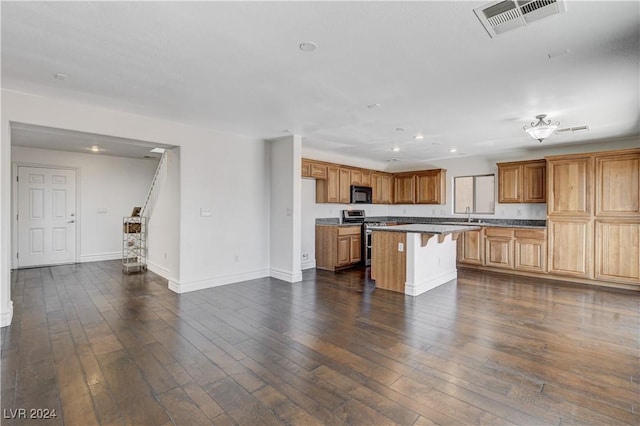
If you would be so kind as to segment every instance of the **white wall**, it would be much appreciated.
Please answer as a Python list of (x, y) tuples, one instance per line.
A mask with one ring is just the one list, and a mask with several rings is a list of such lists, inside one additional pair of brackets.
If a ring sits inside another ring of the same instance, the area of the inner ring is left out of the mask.
[[(169, 282), (170, 288), (178, 292), (188, 291), (250, 279), (269, 276), (269, 176), (266, 151), (266, 144), (263, 140), (184, 125), (179, 123), (102, 108), (93, 105), (14, 92), (2, 89), (2, 131), (0, 169), (2, 180), (2, 222), (0, 239), (2, 243), (0, 274), (1, 316), (10, 311), (10, 258), (8, 243), (10, 239), (10, 143), (9, 122), (17, 122), (180, 146), (180, 199), (179, 276)], [(201, 207), (211, 209), (213, 214), (209, 217), (200, 216)]]
[[(79, 262), (119, 259), (122, 257), (122, 218), (131, 214), (133, 207), (142, 206), (157, 166), (157, 161), (92, 154), (77, 153), (13, 146), (11, 152), (12, 161), (17, 165), (64, 167), (77, 169), (77, 207), (76, 218), (80, 239), (77, 249)], [(17, 236), (14, 231), (12, 250), (14, 265), (17, 265), (15, 257)], [(98, 209), (105, 209), (106, 213), (98, 213)], [(18, 207), (14, 205), (13, 218)]]
[(301, 241), (300, 227), (301, 219), (301, 140), (300, 136), (295, 135), (269, 141), (271, 172), (270, 197), (270, 260), (271, 276), (290, 282), (298, 282), (302, 280), (301, 269), (301, 255), (300, 251)]
[(165, 151), (166, 171), (165, 179), (160, 184), (158, 196), (154, 209), (148, 220), (148, 268), (154, 272), (169, 280), (178, 281), (180, 255), (179, 251), (180, 229), (180, 147)]

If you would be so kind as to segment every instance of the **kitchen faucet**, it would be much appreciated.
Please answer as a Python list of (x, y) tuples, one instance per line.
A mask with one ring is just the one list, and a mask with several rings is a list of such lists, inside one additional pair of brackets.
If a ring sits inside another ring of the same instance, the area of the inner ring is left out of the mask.
[(467, 206), (465, 210), (465, 212), (467, 215), (467, 222), (470, 223), (471, 223), (471, 211), (469, 206)]

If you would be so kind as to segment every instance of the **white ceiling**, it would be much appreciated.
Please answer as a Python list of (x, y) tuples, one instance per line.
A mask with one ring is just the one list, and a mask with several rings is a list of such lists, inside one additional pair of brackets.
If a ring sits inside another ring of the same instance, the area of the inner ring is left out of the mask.
[[(2, 2), (2, 88), (71, 99), (265, 139), (282, 136), (284, 128), (303, 136), (303, 147), (378, 161), (399, 160), (419, 162), (461, 155), (476, 155), (540, 147), (522, 128), (543, 112), (562, 127), (589, 126), (590, 131), (553, 136), (542, 143), (546, 147), (640, 134), (640, 1), (568, 1), (565, 12), (491, 39), (472, 11), (486, 2), (441, 1), (409, 2)], [(301, 52), (297, 46), (308, 40), (319, 45), (314, 53)], [(54, 78), (55, 72), (69, 75), (65, 81)], [(424, 140), (414, 140), (416, 134), (425, 135)], [(567, 49), (569, 54), (554, 56)]]

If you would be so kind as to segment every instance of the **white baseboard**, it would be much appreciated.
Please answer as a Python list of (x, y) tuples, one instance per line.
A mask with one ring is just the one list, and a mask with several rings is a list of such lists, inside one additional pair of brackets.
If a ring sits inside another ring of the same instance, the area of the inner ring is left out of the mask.
[(117, 260), (122, 259), (122, 251), (117, 251), (119, 252), (99, 253), (95, 254), (81, 255), (79, 261), (81, 263), (112, 260)]
[(260, 278), (269, 277), (269, 270), (260, 270), (237, 274), (236, 274), (219, 277), (213, 277), (208, 279), (189, 282), (179, 282), (170, 278), (169, 280), (168, 288), (177, 293), (183, 293), (205, 289)]
[(2, 312), (0, 315), (0, 327), (5, 327), (11, 325), (12, 320), (13, 316), (13, 301), (9, 301), (8, 307), (6, 312)]
[(149, 271), (153, 272), (158, 275), (165, 279), (169, 280), (173, 280), (170, 276), (170, 271), (166, 268), (155, 263), (147, 260), (147, 267)]
[(290, 271), (286, 271), (279, 269), (275, 268), (271, 268), (270, 272), (270, 276), (277, 279), (288, 282), (293, 283), (302, 281), (302, 275), (301, 271), (295, 272)]
[(316, 261), (315, 259), (304, 262), (302, 262), (301, 269), (303, 270), (312, 269), (316, 267)]
[(445, 283), (457, 278), (457, 270), (455, 269), (452, 271), (447, 271), (441, 274), (431, 277), (428, 281), (424, 281), (419, 283), (413, 283), (405, 282), (405, 294), (413, 296), (417, 296), (425, 292)]

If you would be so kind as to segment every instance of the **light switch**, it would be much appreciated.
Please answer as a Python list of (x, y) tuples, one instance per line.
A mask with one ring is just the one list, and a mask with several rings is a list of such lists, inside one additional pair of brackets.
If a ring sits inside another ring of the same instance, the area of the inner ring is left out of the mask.
[(200, 216), (203, 217), (211, 217), (212, 215), (212, 210), (207, 208), (201, 208), (200, 211)]

